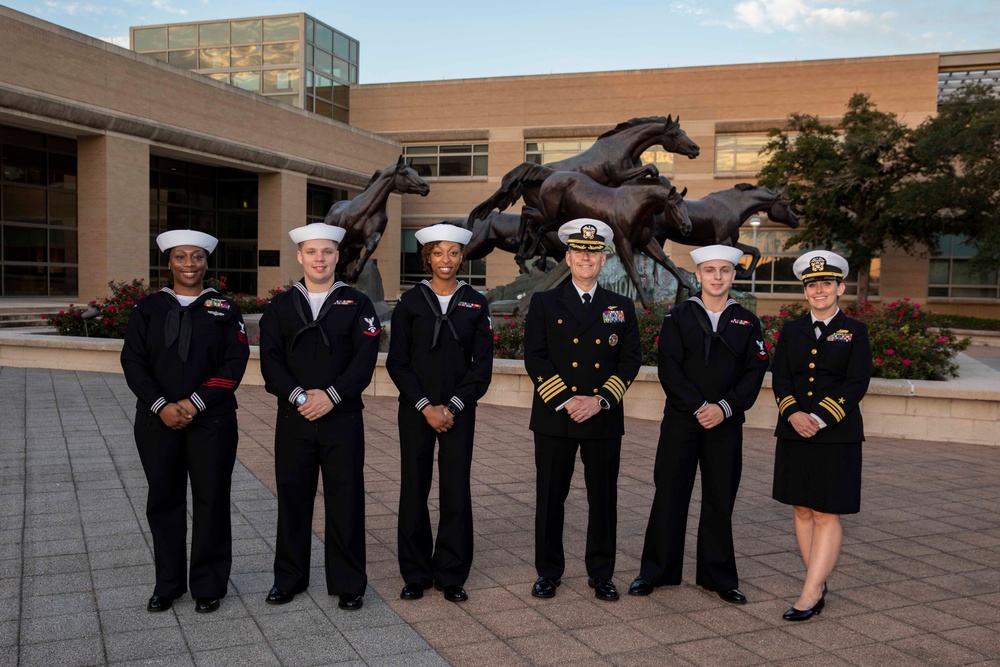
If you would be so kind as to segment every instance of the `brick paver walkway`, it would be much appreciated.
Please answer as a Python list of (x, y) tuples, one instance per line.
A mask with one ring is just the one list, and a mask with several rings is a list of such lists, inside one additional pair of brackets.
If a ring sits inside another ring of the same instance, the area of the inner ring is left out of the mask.
[[(187, 596), (165, 615), (143, 610), (153, 579), (150, 541), (144, 515), (146, 485), (130, 433), (134, 401), (121, 375), (0, 368), (0, 596), (0, 665), (442, 665), (804, 665), (995, 665), (1000, 659), (1000, 461), (1000, 449), (875, 438), (866, 443), (862, 513), (845, 519), (845, 545), (822, 616), (798, 625), (779, 618), (797, 595), (803, 573), (795, 548), (790, 510), (770, 499), (773, 439), (766, 430), (747, 430), (743, 481), (734, 518), (738, 564), (750, 604), (734, 608), (693, 585), (693, 561), (682, 585), (610, 604), (592, 598), (582, 561), (587, 510), (580, 473), (567, 504), (567, 574), (555, 600), (531, 599), (534, 495), (533, 455), (526, 410), (480, 406), (473, 477), (477, 557), (467, 586), (471, 601), (457, 606), (432, 593), (416, 603), (396, 599), (402, 583), (395, 562), (395, 520), (399, 478), (394, 399), (366, 399), (369, 572), (371, 587), (361, 612), (343, 613), (323, 590), (321, 570), (314, 570), (312, 590), (285, 607), (270, 608), (262, 602), (271, 581), (276, 504), (273, 494), (273, 399), (256, 386), (239, 389), (241, 441), (233, 494), (235, 560), (229, 595), (215, 615), (196, 615)], [(658, 422), (628, 420), (620, 483), (618, 585), (623, 593), (635, 574), (652, 493), (651, 474)], [(690, 521), (687, 554), (692, 555), (696, 520)], [(312, 562), (320, 565), (322, 545), (317, 538)]]

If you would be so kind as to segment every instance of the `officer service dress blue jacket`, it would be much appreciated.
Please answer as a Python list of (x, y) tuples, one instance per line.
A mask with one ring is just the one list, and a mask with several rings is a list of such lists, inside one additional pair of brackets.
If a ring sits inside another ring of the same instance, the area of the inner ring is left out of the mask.
[(316, 319), (313, 318), (304, 281), (300, 280), (289, 290), (275, 295), (261, 318), (260, 362), (266, 391), (294, 404), (299, 395), (310, 389), (324, 389), (334, 405), (333, 412), (347, 412), (361, 410), (364, 406), (360, 395), (370, 382), (376, 363), (381, 326), (370, 299), (364, 294), (339, 281), (333, 285)]
[[(603, 439), (622, 436), (624, 432), (624, 415), (622, 400), (641, 366), (641, 346), (634, 304), (630, 299), (598, 286), (591, 304), (585, 310), (580, 297), (571, 281), (560, 287), (533, 295), (525, 322), (524, 351), (525, 368), (535, 387), (530, 423), (531, 430), (544, 435), (584, 439)], [(559, 407), (575, 395), (599, 396), (609, 407), (582, 423), (576, 423)]]
[(695, 421), (694, 412), (707, 403), (720, 405), (727, 420), (744, 423), (745, 415), (757, 399), (768, 364), (768, 355), (764, 345), (760, 323), (756, 315), (730, 298), (719, 319), (718, 328), (714, 333), (699, 293), (670, 311), (663, 320), (658, 343), (658, 377), (666, 395), (664, 414), (677, 413)]
[[(788, 322), (782, 327), (776, 347), (772, 372), (772, 385), (779, 412), (775, 435), (781, 438), (821, 443), (860, 442), (864, 440), (863, 421), (859, 406), (869, 386), (872, 370), (872, 354), (866, 325), (838, 311), (829, 324), (821, 338), (817, 339), (810, 314)], [(789, 415), (801, 411), (818, 416), (828, 425), (811, 438), (802, 438), (788, 422)]]
[(386, 361), (386, 369), (400, 392), (399, 401), (421, 410), (429, 404), (449, 406), (453, 414), (473, 405), (485, 394), (491, 381), (493, 360), (493, 333), (487, 300), (464, 281), (460, 281), (445, 313), (441, 313), (438, 299), (426, 280), (402, 295), (392, 313), (390, 346)]
[(210, 288), (205, 290), (187, 307), (180, 306), (173, 289), (165, 288), (140, 300), (133, 309), (126, 329), (121, 361), (127, 384), (137, 397), (137, 407), (157, 414), (169, 403), (188, 398), (201, 414), (207, 416), (229, 413), (237, 408), (235, 391), (243, 377), (249, 357), (249, 348), (245, 327), (238, 304)]

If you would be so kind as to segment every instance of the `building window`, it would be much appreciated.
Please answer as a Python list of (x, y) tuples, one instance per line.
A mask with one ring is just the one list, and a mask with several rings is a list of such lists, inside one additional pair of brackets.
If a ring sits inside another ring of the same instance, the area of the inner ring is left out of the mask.
[(77, 199), (77, 169), (76, 144), (73, 140), (0, 125), (0, 250), (0, 296), (76, 296), (79, 282)]
[(349, 199), (348, 191), (342, 189), (323, 186), (310, 183), (307, 186), (307, 223), (323, 222), (327, 213), (334, 203)]
[(769, 139), (767, 135), (720, 135), (716, 135), (715, 170), (716, 176), (731, 177), (750, 175), (756, 175), (767, 162), (767, 156), (759, 154), (762, 148), (768, 143)]
[[(593, 146), (594, 140), (560, 140), (556, 141), (525, 142), (525, 161), (540, 164), (548, 164), (575, 156)], [(654, 164), (662, 175), (670, 177), (674, 174), (674, 155), (658, 147), (654, 147), (643, 152), (640, 157), (640, 163), (645, 164)]]
[(256, 174), (233, 169), (212, 167), (158, 156), (150, 156), (150, 215), (149, 270), (151, 287), (167, 286), (172, 281), (155, 241), (157, 234), (174, 229), (193, 229), (208, 233), (219, 239), (219, 245), (209, 259), (208, 277), (225, 276), (227, 289), (236, 293), (253, 294), (257, 293), (257, 204), (258, 178)]
[[(786, 294), (802, 298), (803, 290), (802, 283), (795, 278), (792, 268), (794, 262), (803, 252), (802, 248), (796, 247), (786, 250), (784, 246), (787, 240), (794, 232), (782, 227), (771, 229), (760, 227), (756, 239), (756, 247), (761, 251), (761, 257), (756, 269), (753, 279), (734, 281), (734, 288), (748, 293), (781, 295)], [(877, 296), (879, 292), (880, 260), (876, 259), (872, 263), (870, 274), (869, 289), (869, 296)], [(845, 285), (845, 295), (857, 295), (857, 270), (853, 266)], [(753, 229), (745, 224), (741, 229), (739, 242), (750, 246), (754, 244)], [(743, 266), (749, 265), (749, 256), (744, 255)]]
[(428, 178), (446, 178), (455, 177), (488, 176), (488, 144), (445, 144), (443, 145), (404, 146), (404, 155), (421, 177)]
[[(403, 229), (402, 233), (400, 273), (400, 281), (401, 287), (406, 288), (417, 284), (429, 277), (424, 270), (421, 255), (421, 247), (415, 238), (416, 229)], [(457, 277), (477, 289), (486, 289), (486, 263), (484, 259), (463, 262), (463, 270)]]
[(943, 235), (940, 241), (940, 253), (931, 257), (928, 284), (928, 296), (936, 297), (994, 299), (1000, 298), (1000, 276), (997, 268), (983, 274), (972, 270), (971, 259), (975, 254), (976, 248), (975, 242), (967, 237), (954, 235)]

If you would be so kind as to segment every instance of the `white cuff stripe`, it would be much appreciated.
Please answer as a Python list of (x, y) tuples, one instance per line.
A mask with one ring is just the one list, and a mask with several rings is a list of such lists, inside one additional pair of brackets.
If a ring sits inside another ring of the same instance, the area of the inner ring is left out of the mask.
[(154, 413), (158, 413), (167, 403), (164, 397), (159, 397), (152, 405), (150, 410)]
[(296, 400), (298, 396), (304, 394), (305, 390), (301, 387), (296, 387), (291, 394), (288, 399), (290, 403), (294, 405), (296, 404)]
[(339, 404), (342, 400), (339, 394), (333, 386), (329, 386), (326, 391), (335, 405)]
[(727, 419), (732, 416), (733, 412), (727, 401), (724, 399), (719, 402), (719, 405), (723, 410)]
[(194, 405), (198, 408), (199, 412), (205, 411), (207, 407), (206, 405), (199, 395), (196, 392), (191, 394), (190, 399)]
[(420, 411), (425, 407), (430, 404), (430, 402), (426, 397), (418, 401), (415, 407), (419, 411)]
[(465, 405), (464, 404), (457, 396), (452, 396), (451, 401), (461, 410), (465, 409)]

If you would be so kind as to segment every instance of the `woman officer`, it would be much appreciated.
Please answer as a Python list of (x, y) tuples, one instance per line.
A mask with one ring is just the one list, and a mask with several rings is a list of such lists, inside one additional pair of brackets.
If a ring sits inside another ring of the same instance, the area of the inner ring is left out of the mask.
[(801, 556), (808, 571), (800, 597), (783, 615), (784, 620), (802, 621), (820, 613), (825, 605), (826, 582), (837, 560), (842, 542), (841, 514), (857, 513), (860, 509), (863, 426), (859, 405), (868, 388), (872, 369), (872, 355), (866, 325), (845, 315), (838, 307), (839, 296), (844, 293), (848, 264), (844, 257), (821, 249), (803, 254), (793, 265), (793, 272), (802, 282), (811, 313), (783, 325), (772, 365), (773, 389), (779, 410), (773, 491), (775, 500), (793, 506), (795, 532)]
[[(232, 558), (230, 511), (230, 490), (238, 439), (235, 391), (244, 374), (249, 356), (248, 340), (238, 304), (204, 286), (207, 258), (217, 245), (217, 238), (197, 231), (175, 230), (157, 236), (159, 250), (166, 253), (173, 284), (140, 300), (132, 312), (125, 335), (121, 361), (127, 383), (138, 399), (134, 427), (135, 440), (148, 484), (147, 516), (153, 539), (156, 584), (146, 610), (153, 612), (167, 611), (189, 587), (199, 613), (215, 612), (226, 593)], [(191, 481), (193, 513), (190, 577), (186, 576), (186, 493), (188, 476)]]
[[(476, 403), (486, 392), (491, 380), (493, 357), (493, 335), (487, 300), (467, 283), (456, 279), (464, 260), (463, 247), (473, 235), (460, 227), (441, 223), (415, 232), (421, 245), (424, 268), (432, 276), (401, 296), (392, 314), (390, 346), (385, 365), (400, 394), (398, 416), (402, 469), (398, 524), (398, 560), (405, 585), (399, 597), (405, 600), (419, 599), (432, 584), (451, 602), (468, 600), (464, 585), (470, 571), (473, 555), (473, 523), (470, 482)], [(440, 519), (436, 543), (433, 543), (427, 502), (432, 480), (435, 439), (438, 443)]]

